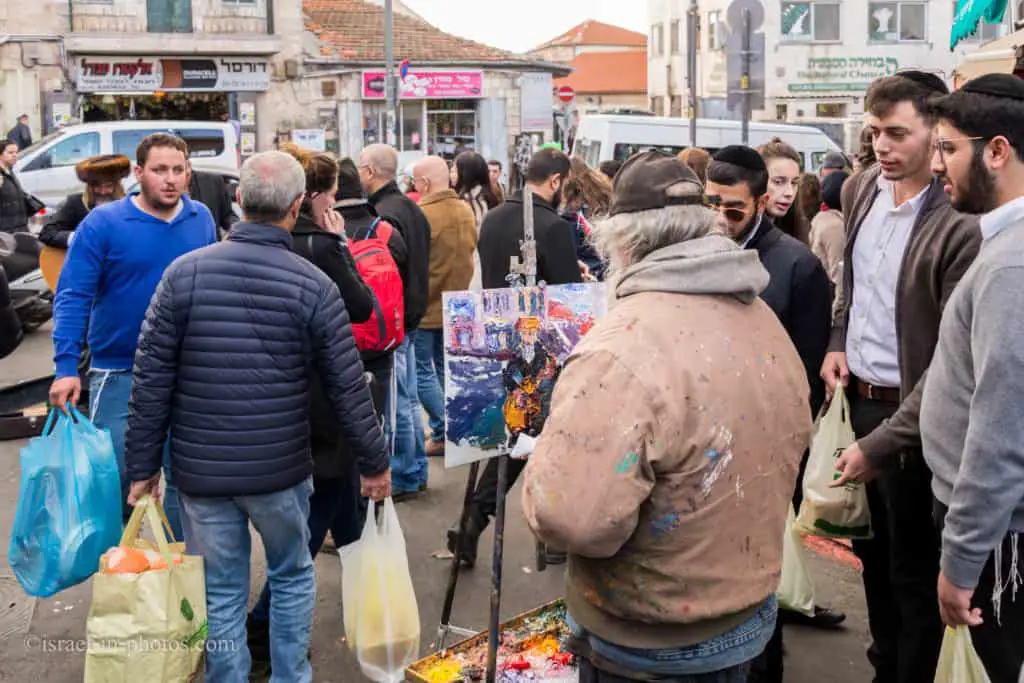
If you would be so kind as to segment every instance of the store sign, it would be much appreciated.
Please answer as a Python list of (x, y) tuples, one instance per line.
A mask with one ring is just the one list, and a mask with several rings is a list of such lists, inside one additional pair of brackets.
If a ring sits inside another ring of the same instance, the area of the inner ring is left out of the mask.
[(175, 58), (84, 56), (76, 61), (76, 83), (78, 92), (126, 92), (181, 91), (266, 91), (270, 85), (270, 64), (266, 59), (233, 58)]
[(795, 77), (798, 82), (789, 84), (788, 88), (790, 92), (861, 92), (866, 90), (872, 81), (878, 78), (894, 74), (900, 69), (898, 59), (891, 57), (852, 57), (818, 58), (812, 57), (807, 60), (806, 67), (797, 71)]
[[(459, 99), (480, 98), (483, 94), (483, 74), (479, 71), (409, 71), (400, 86), (400, 98), (405, 99)], [(364, 71), (362, 75), (362, 93), (364, 99), (385, 99), (385, 71)]]

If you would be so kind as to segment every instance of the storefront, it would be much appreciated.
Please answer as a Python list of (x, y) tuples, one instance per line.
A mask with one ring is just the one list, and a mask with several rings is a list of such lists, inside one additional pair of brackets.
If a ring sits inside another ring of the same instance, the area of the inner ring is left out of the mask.
[[(479, 102), (485, 92), (483, 71), (432, 70), (428, 71), (409, 71), (401, 81), (399, 109), (396, 116), (396, 146), (403, 155), (411, 153), (438, 155), (451, 160), (459, 151), (480, 149), (478, 112)], [(362, 71), (361, 76), (362, 118), (363, 144), (385, 142), (383, 132), (386, 128), (385, 75), (384, 71)]]

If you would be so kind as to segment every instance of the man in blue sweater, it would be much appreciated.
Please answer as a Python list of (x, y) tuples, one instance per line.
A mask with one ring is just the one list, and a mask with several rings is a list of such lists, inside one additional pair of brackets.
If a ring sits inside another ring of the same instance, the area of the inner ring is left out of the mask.
[[(91, 357), (90, 380), (90, 417), (96, 425), (110, 431), (121, 470), (123, 494), (126, 502), (129, 486), (125, 472), (124, 450), (133, 364), (139, 333), (146, 310), (166, 267), (179, 256), (217, 241), (214, 222), (208, 208), (184, 196), (188, 175), (187, 146), (180, 138), (160, 132), (146, 137), (138, 146), (135, 173), (141, 192), (92, 210), (79, 226), (62, 270), (55, 298), (53, 338), (57, 376), (50, 390), (50, 404), (60, 407), (77, 404), (81, 392), (78, 365), (87, 328)], [(175, 489), (168, 478), (165, 503), (175, 536), (180, 540), (182, 531)]]

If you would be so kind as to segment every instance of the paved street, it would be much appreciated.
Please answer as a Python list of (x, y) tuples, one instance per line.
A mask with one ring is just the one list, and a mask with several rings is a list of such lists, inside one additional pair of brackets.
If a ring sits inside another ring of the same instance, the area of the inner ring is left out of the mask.
[[(89, 584), (80, 585), (46, 601), (27, 599), (8, 572), (7, 555), (17, 496), (19, 471), (18, 455), (24, 441), (0, 442), (0, 681), (63, 683), (82, 680), (84, 654), (41, 654), (38, 639), (82, 638), (89, 605)], [(842, 609), (850, 615), (845, 630), (827, 633), (791, 626), (786, 633), (788, 683), (859, 683), (871, 679), (864, 651), (867, 640), (866, 614), (857, 570), (833, 557), (808, 553), (817, 587), (819, 603)], [(435, 460), (430, 471), (430, 491), (420, 500), (399, 504), (422, 623), (421, 651), (431, 652), (447, 578), (448, 563), (431, 557), (442, 545), (444, 531), (457, 514), (466, 477), (464, 468), (447, 472)], [(341, 571), (336, 556), (321, 554), (317, 559), (318, 595), (313, 647), (314, 681), (346, 683), (362, 680), (353, 656), (339, 639), (343, 633), (341, 601)], [(539, 574), (532, 569), (533, 541), (521, 515), (519, 487), (511, 493), (506, 540), (503, 614), (512, 616), (560, 595), (561, 573), (557, 568)], [(48, 328), (32, 336), (15, 354), (0, 362), (0, 386), (46, 374), (51, 366)], [(481, 628), (485, 625), (489, 606), (489, 572), (478, 570), (465, 574), (456, 601), (454, 622), (463, 626)], [(254, 542), (253, 561), (254, 585), (263, 579), (262, 549)], [(489, 544), (489, 532), (482, 541)]]

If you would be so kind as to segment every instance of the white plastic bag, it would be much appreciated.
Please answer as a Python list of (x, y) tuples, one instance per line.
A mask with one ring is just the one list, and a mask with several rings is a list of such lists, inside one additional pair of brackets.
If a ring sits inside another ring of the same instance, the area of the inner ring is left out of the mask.
[(389, 497), (384, 503), (378, 524), (376, 520), (375, 505), (371, 500), (367, 513), (367, 520), (359, 540), (339, 550), (343, 571), (343, 616), (348, 644), (356, 655), (363, 673), (370, 679), (379, 683), (399, 683), (404, 680), (404, 669), (417, 658), (419, 650), (420, 623), (416, 599), (410, 575), (404, 539), (393, 501)]
[(955, 628), (946, 627), (934, 683), (992, 683), (984, 667), (973, 646), (969, 630), (965, 625)]
[(795, 527), (795, 515), (791, 504), (790, 506), (784, 534), (782, 564), (780, 583), (777, 593), (777, 599), (780, 607), (812, 617), (814, 616), (815, 599), (814, 586), (804, 558), (799, 531)]
[(845, 449), (855, 441), (849, 415), (849, 405), (842, 385), (838, 385), (827, 411), (817, 420), (808, 462), (803, 481), (803, 500), (797, 519), (797, 529), (822, 537), (861, 539), (872, 538), (871, 523), (866, 491), (862, 483), (851, 483), (834, 489), (830, 486), (840, 476), (835, 467), (835, 462)]

